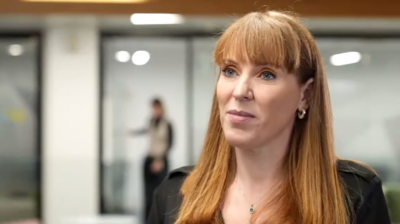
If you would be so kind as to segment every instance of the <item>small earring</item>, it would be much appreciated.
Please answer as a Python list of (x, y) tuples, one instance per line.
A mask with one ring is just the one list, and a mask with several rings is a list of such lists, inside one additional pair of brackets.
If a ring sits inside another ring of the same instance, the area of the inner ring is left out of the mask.
[(298, 117), (299, 119), (303, 119), (304, 118), (306, 114), (306, 110), (302, 109), (304, 110), (298, 111)]

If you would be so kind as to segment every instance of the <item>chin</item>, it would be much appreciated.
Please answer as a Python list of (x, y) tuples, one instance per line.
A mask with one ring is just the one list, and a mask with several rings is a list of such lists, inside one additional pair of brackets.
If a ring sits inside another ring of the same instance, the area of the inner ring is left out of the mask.
[(251, 143), (253, 143), (255, 139), (250, 136), (249, 137), (249, 133), (244, 133), (244, 131), (240, 130), (224, 130), (224, 132), (225, 138), (229, 145), (230, 145), (233, 147), (241, 148), (242, 149), (250, 147)]

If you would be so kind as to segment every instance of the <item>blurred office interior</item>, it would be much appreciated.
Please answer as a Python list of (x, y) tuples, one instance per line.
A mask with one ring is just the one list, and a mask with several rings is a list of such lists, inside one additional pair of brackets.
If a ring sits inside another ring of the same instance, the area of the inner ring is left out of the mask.
[(195, 164), (201, 151), (207, 125), (218, 68), (214, 65), (212, 55), (219, 33), (239, 15), (270, 5), (273, 9), (293, 10), (298, 13), (315, 36), (326, 65), (333, 106), (337, 154), (344, 158), (360, 160), (372, 166), (383, 180), (393, 222), (400, 223), (400, 91), (400, 14), (400, 2), (354, 0), (345, 10), (341, 5), (344, 1), (322, 0), (324, 4), (307, 1), (295, 3), (288, 1), (258, 1), (254, 4), (245, 0), (238, 0), (235, 4), (226, 0), (203, 1), (157, 0), (139, 2), (97, 1), (33, 1), (3, 0), (0, 9), (0, 143), (0, 223), (91, 224), (110, 223), (114, 224), (143, 223), (142, 212), (144, 208), (142, 167), (148, 144), (148, 136), (130, 136), (128, 130), (144, 128), (150, 117), (150, 100), (159, 95), (165, 104), (166, 115), (174, 127), (174, 143), (169, 157), (170, 169)]

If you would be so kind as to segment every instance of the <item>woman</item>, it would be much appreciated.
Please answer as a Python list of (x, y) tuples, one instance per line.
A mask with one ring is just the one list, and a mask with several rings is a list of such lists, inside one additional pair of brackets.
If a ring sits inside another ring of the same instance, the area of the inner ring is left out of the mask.
[(297, 18), (287, 14), (273, 11), (263, 13), (257, 12), (248, 14), (231, 25), (222, 35), (216, 47), (214, 55), (217, 65), (221, 68), (215, 94), (209, 126), (202, 155), (197, 167), (185, 167), (171, 172), (154, 194), (154, 203), (147, 224), (204, 224), (208, 223), (243, 224), (248, 223), (267, 224), (391, 224), (380, 180), (371, 170), (355, 162), (340, 160), (335, 156), (330, 98), (322, 59), (313, 37)]
[(151, 208), (152, 199), (155, 189), (159, 186), (167, 174), (169, 169), (168, 158), (168, 154), (172, 146), (173, 140), (173, 131), (172, 126), (168, 120), (164, 117), (164, 107), (160, 99), (156, 98), (152, 100), (152, 117), (149, 126), (142, 130), (130, 132), (135, 135), (144, 134), (148, 134), (150, 139), (149, 151), (147, 157), (145, 158), (143, 170), (144, 170), (145, 196), (145, 212), (144, 216), (146, 220)]

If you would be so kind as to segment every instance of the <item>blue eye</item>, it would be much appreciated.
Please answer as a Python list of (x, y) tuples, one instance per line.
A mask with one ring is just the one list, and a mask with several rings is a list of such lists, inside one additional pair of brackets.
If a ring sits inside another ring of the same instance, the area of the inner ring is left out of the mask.
[(236, 75), (236, 71), (230, 68), (225, 68), (227, 69), (222, 70), (225, 75), (229, 77), (234, 76)]
[(276, 75), (271, 72), (267, 71), (265, 72), (264, 72), (261, 74), (261, 78), (267, 80), (274, 80), (276, 79)]

